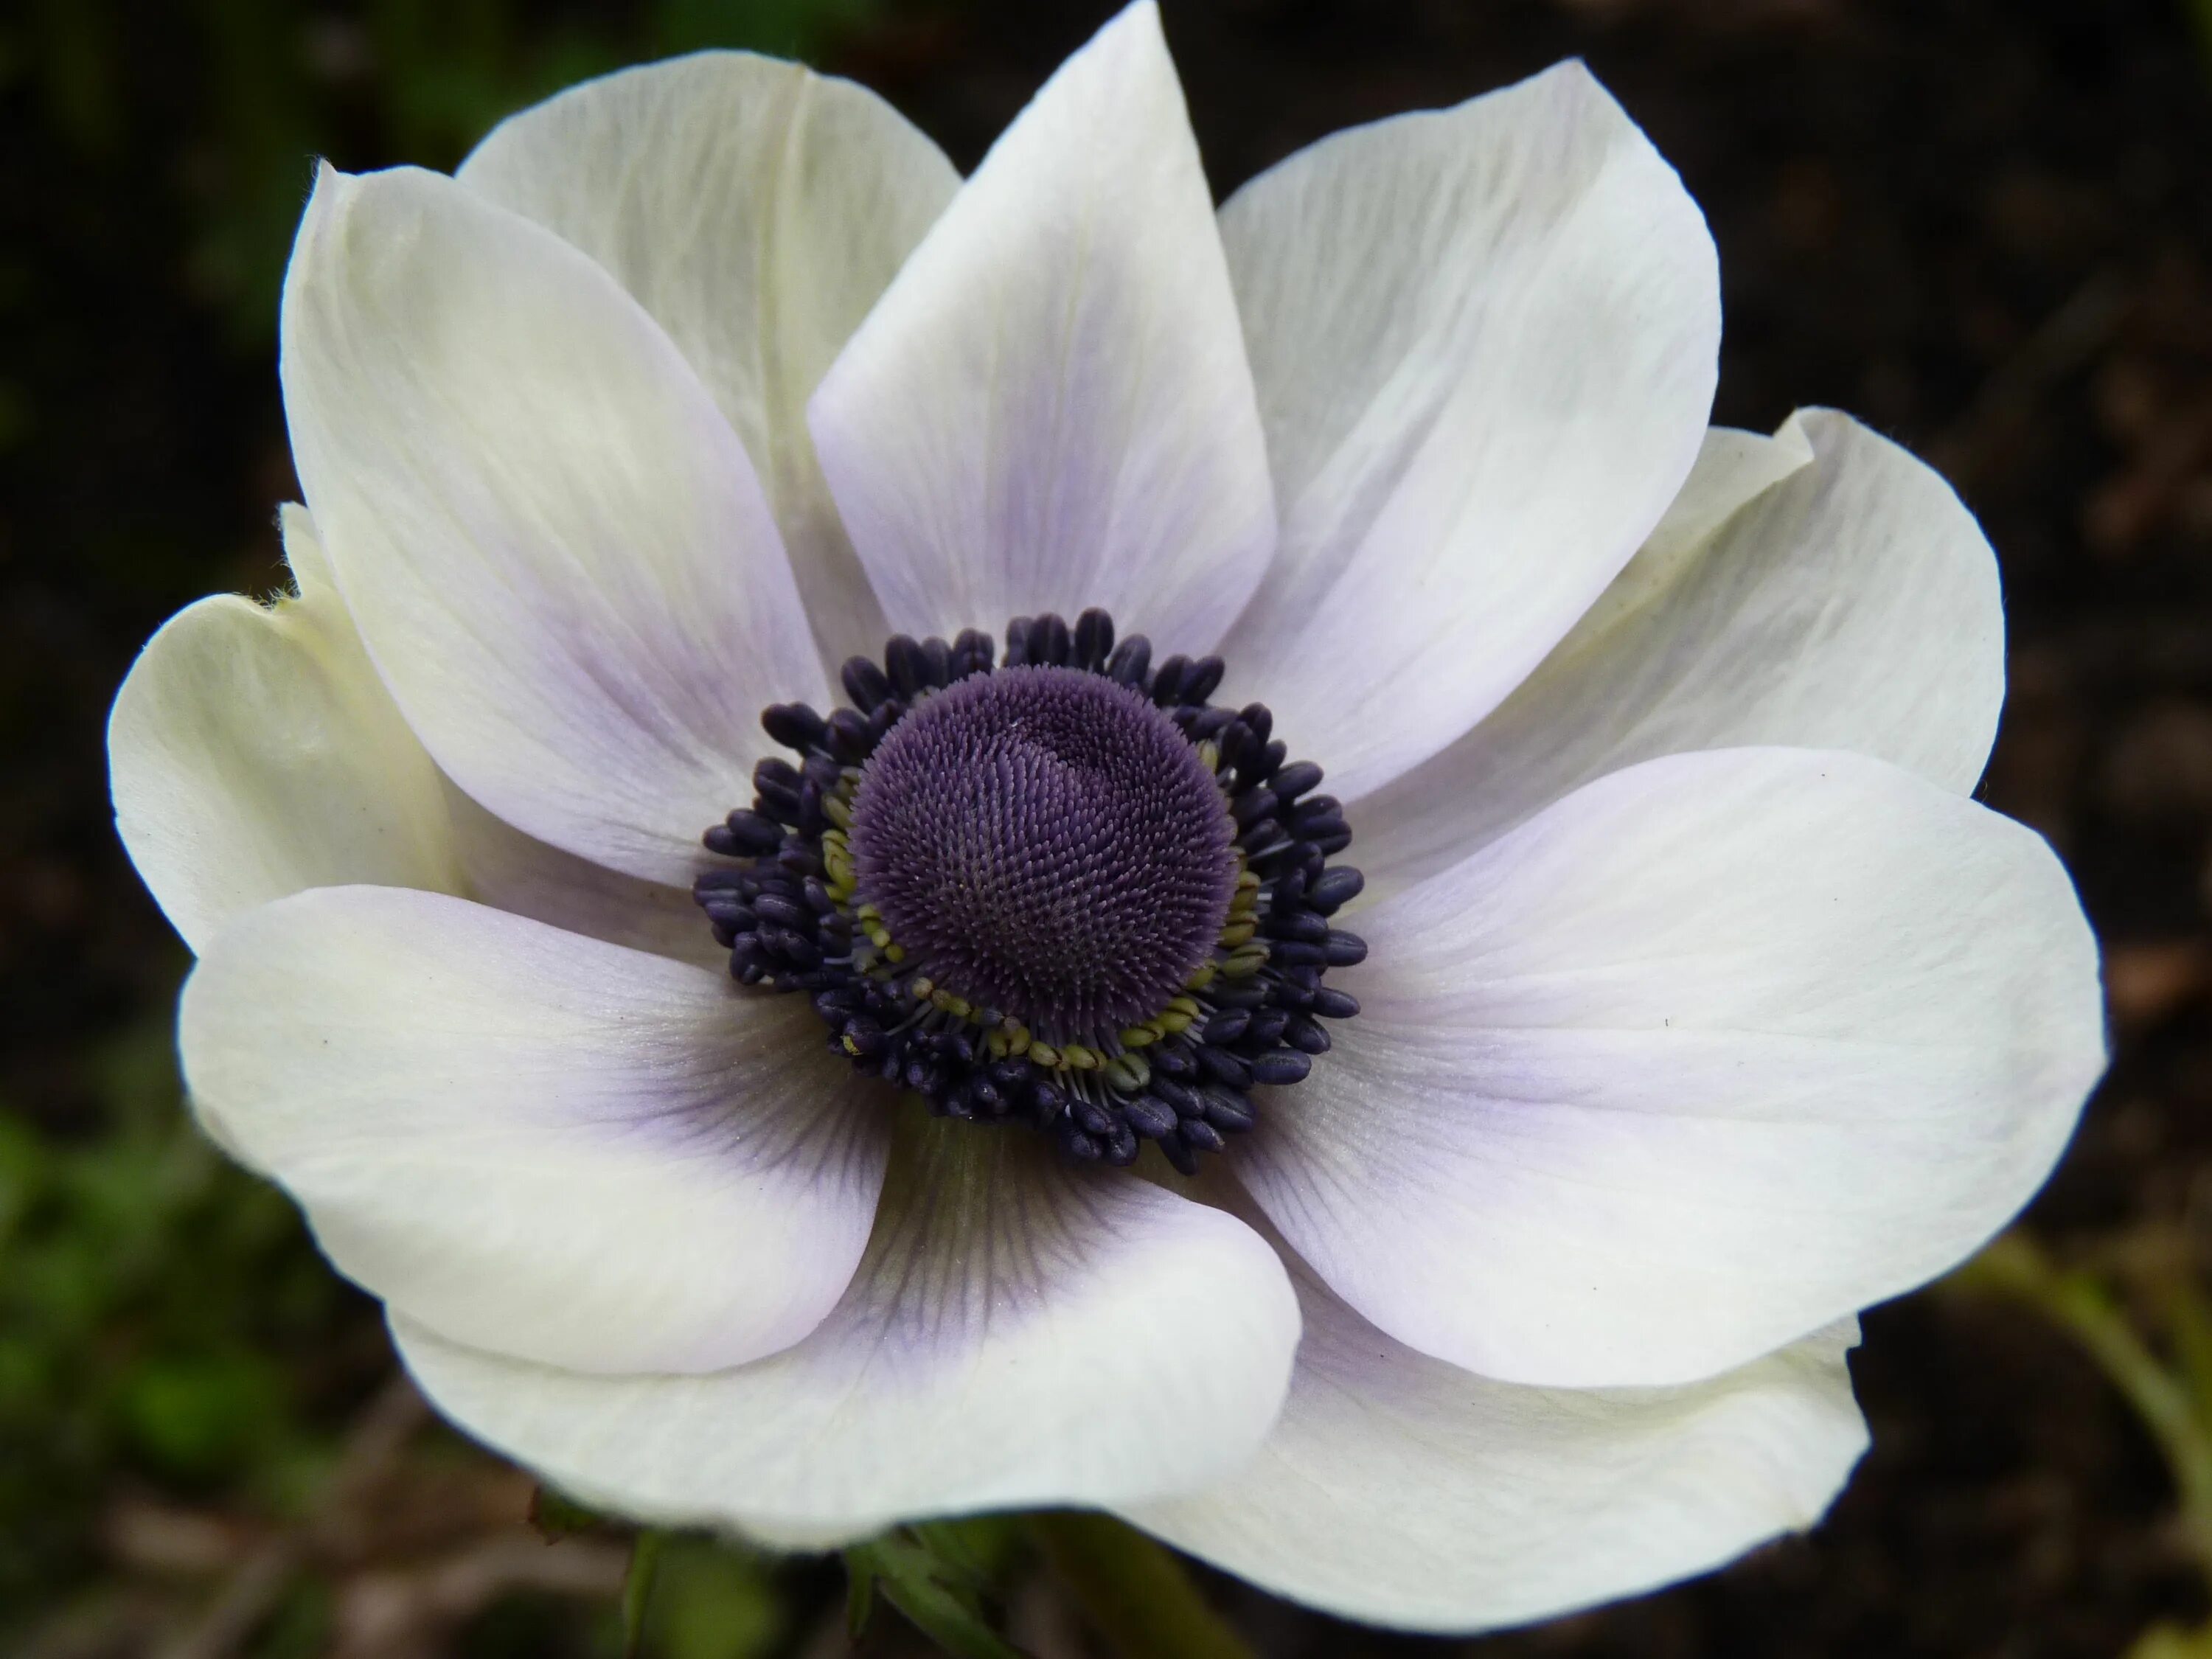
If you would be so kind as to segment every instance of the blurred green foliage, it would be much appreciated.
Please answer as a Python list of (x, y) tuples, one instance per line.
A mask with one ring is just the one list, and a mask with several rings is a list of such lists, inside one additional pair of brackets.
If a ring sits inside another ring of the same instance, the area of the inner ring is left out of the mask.
[(278, 1193), (225, 1162), (182, 1111), (167, 1024), (136, 1031), (92, 1058), (103, 1123), (99, 1136), (70, 1143), (43, 1136), (17, 1115), (0, 1113), (0, 1624), (92, 1569), (98, 1508), (118, 1475), (185, 1496), (219, 1492), (276, 1515), (291, 1513), (319, 1480), (329, 1448), (313, 1421), (320, 1387), (346, 1388), (344, 1354), (333, 1350), (355, 1299), (311, 1251), (293, 1208)]
[(143, 165), (176, 161), (194, 231), (189, 275), (203, 295), (220, 307), (239, 344), (262, 347), (272, 335), (283, 263), (318, 155), (352, 169), (403, 161), (449, 169), (497, 119), (570, 83), (635, 62), (709, 47), (741, 47), (811, 60), (879, 12), (882, 0), (654, 0), (633, 7), (532, 3), (532, 0), (371, 0), (337, 9), (304, 0), (177, 0), (207, 122), (198, 148), (180, 159), (137, 155), (130, 72), (136, 20), (122, 0), (36, 0), (0, 37), (0, 82), (33, 78), (54, 127), (86, 153)]
[(791, 1620), (772, 1570), (763, 1560), (695, 1538), (672, 1539), (662, 1553), (646, 1623), (647, 1650), (665, 1659), (754, 1659), (775, 1650), (787, 1636)]

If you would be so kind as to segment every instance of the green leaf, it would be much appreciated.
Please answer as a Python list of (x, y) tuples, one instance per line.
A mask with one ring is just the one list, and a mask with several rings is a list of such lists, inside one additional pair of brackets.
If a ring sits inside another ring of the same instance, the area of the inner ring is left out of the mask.
[(997, 1632), (983, 1613), (977, 1595), (978, 1586), (965, 1565), (948, 1559), (915, 1537), (890, 1535), (849, 1548), (843, 1553), (848, 1575), (848, 1620), (855, 1638), (866, 1625), (872, 1587), (879, 1585), (885, 1599), (912, 1625), (955, 1659), (1023, 1659), (1022, 1652)]

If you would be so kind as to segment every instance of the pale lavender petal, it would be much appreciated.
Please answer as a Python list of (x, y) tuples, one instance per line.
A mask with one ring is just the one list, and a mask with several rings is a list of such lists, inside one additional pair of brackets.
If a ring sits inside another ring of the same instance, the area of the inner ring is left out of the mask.
[(1272, 550), (1274, 525), (1267, 456), (1212, 204), (1155, 6), (1145, 0), (1124, 11), (1061, 68), (1000, 141), (923, 240), (823, 380), (809, 410), (817, 453), (889, 622), (915, 635), (1000, 629), (1010, 617), (1101, 605), (1164, 653), (1210, 651), (1252, 592)]
[(1758, 744), (1846, 749), (1889, 760), (1962, 794), (1972, 789), (1988, 757), (2004, 694), (2003, 619), (1996, 558), (1972, 516), (1939, 476), (1888, 441), (1833, 410), (1796, 414), (1771, 440), (1717, 428), (1668, 516), (1591, 611), (1499, 708), (1450, 748), (1352, 807), (1362, 866), (1377, 893), (1436, 873), (1585, 781), (1662, 754)]
[(180, 1043), (193, 1106), (223, 1145), (297, 1198), (333, 1264), (412, 1321), (489, 1349), (596, 1372), (710, 1370), (787, 1347), (811, 1331), (843, 1292), (868, 1237), (889, 1146), (883, 1102), (822, 1047), (819, 1024), (803, 999), (747, 995), (721, 975), (440, 895), (360, 886), (306, 892), (246, 914), (220, 932), (185, 987)]
[(1361, 1318), (1295, 1262), (1304, 1328), (1288, 1401), (1265, 1446), (1230, 1475), (1195, 1495), (1123, 1510), (1127, 1517), (1177, 1547), (1274, 1592), (1352, 1619), (1421, 1631), (1465, 1632), (1544, 1619), (1705, 1572), (1777, 1535), (1811, 1526), (1834, 1498), (1868, 1443), (1844, 1359), (1857, 1334), (1850, 1321), (1708, 1382), (1674, 1388), (1592, 1390), (1535, 1389), (1490, 1381), (1405, 1347)]
[(445, 1340), (405, 1316), (393, 1323), (408, 1367), (440, 1408), (470, 1431), (582, 1499), (653, 1522), (731, 1527), (773, 1543), (813, 1547), (866, 1537), (902, 1519), (1042, 1505), (1129, 1503), (1201, 1486), (1240, 1465), (1264, 1440), (1286, 1389), (1299, 1326), (1297, 1303), (1279, 1260), (1243, 1222), (1121, 1172), (1076, 1167), (1030, 1132), (923, 1120), (907, 1117), (873, 1241), (846, 1297), (805, 1342), (771, 1359), (708, 1376), (605, 1378), (521, 1364)]
[(757, 721), (769, 702), (825, 699), (826, 684), (774, 523), (741, 445), (667, 337), (605, 270), (557, 236), (437, 175), (405, 170), (353, 179), (325, 170), (307, 210), (287, 278), (281, 362), (295, 457), (348, 606), (386, 683), (433, 757), (469, 794), (518, 830), (611, 868), (671, 884), (684, 880), (702, 830), (745, 799), (751, 762), (769, 746)]
[(1302, 151), (1242, 189), (1220, 214), (1280, 502), (1280, 554), (1225, 646), (1231, 699), (1257, 696), (1347, 800), (1370, 792), (1453, 742), (1504, 699), (1596, 599), (1652, 529), (1691, 468), (1710, 415), (1720, 326), (1716, 254), (1701, 216), (1671, 168), (1585, 69), (1572, 64), (1455, 108), (1351, 129)]
[(935, 144), (869, 89), (792, 63), (741, 52), (708, 52), (624, 70), (578, 85), (500, 124), (457, 173), (461, 185), (553, 230), (602, 264), (665, 330), (709, 389), (761, 474), (823, 654), (830, 665), (882, 648), (886, 627), (815, 461), (803, 410), (823, 372), (958, 186), (958, 176)]
[(1711, 1376), (1936, 1275), (1971, 1253), (2015, 1213), (2053, 1167), (2105, 1060), (2096, 945), (2063, 866), (2035, 834), (1902, 769), (1845, 752), (1772, 749), (1709, 751), (1651, 761), (1591, 783), (1465, 860), (1361, 916), (1370, 963), (1342, 975), (1364, 1008), (1295, 1092), (1267, 1102), (1235, 1167), (1280, 1231), (1349, 1304), (1407, 1346), (1501, 1380), (1571, 1386), (1662, 1384)]

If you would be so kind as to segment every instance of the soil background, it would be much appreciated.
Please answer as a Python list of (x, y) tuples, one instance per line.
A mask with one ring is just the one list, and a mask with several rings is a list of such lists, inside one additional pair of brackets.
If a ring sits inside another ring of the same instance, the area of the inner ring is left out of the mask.
[[(166, 615), (204, 592), (278, 586), (273, 507), (294, 495), (273, 374), (273, 287), (315, 151), (353, 169), (405, 160), (447, 167), (495, 116), (581, 71), (713, 40), (795, 49), (878, 88), (966, 166), (1109, 7), (1037, 0), (567, 7), (462, 0), (323, 7), (279, 0), (143, 4), (40, 0), (0, 23), (0, 1648), (40, 1656), (612, 1653), (618, 1545), (592, 1534), (548, 1547), (522, 1529), (528, 1485), (416, 1419), (368, 1304), (328, 1278), (288, 1212), (180, 1133), (166, 1030), (185, 957), (120, 854), (106, 805), (101, 725), (133, 652)], [(2203, 1273), (2212, 1125), (2212, 8), (2153, 0), (1166, 0), (1166, 23), (1217, 192), (1338, 127), (1467, 97), (1582, 55), (1682, 173), (1718, 240), (1727, 316), (1717, 421), (1765, 430), (1802, 404), (1846, 408), (1934, 461), (1979, 515), (2003, 562), (2012, 686), (1984, 798), (2048, 835), (2068, 860), (2107, 948), (2117, 1062), (2028, 1227), (2064, 1260), (2175, 1259)], [(2106, 1659), (2154, 1624), (2207, 1613), (2157, 1452), (2118, 1395), (2063, 1334), (2025, 1311), (1941, 1289), (1873, 1311), (1853, 1365), (1875, 1450), (1822, 1526), (1704, 1581), (1540, 1629), (1456, 1644), (1358, 1632), (1209, 1577), (1210, 1591), (1267, 1656), (1459, 1651), (1486, 1656)], [(652, 1642), (678, 1659), (836, 1650), (834, 1570), (700, 1557)], [(1015, 1562), (1015, 1622), (1042, 1650), (1086, 1640)], [(878, 1620), (873, 1650), (907, 1650), (896, 1621)]]

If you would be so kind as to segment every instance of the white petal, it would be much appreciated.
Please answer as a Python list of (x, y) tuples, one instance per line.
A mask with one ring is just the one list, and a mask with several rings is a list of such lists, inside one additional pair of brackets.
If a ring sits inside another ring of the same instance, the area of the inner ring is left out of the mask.
[(287, 554), (301, 591), (266, 608), (233, 595), (201, 600), (171, 619), (145, 647), (118, 693), (107, 729), (112, 788), (118, 830), (141, 875), (187, 944), (199, 951), (231, 915), (307, 887), (361, 882), (459, 891), (462, 878), (453, 848), (439, 775), (376, 678), (337, 594), (329, 587), (305, 510), (288, 507), (283, 519)]
[(825, 659), (880, 651), (885, 635), (880, 612), (822, 479), (805, 426), (804, 406), (831, 361), (958, 186), (958, 175), (934, 144), (872, 92), (793, 64), (743, 52), (713, 52), (630, 70), (584, 83), (501, 124), (459, 171), (462, 185), (554, 230), (610, 270), (663, 327), (697, 371), (758, 467)]
[(185, 988), (179, 1036), (193, 1105), (241, 1158), (276, 1178), (302, 1206), (322, 1247), (339, 1269), (427, 1328), (501, 1352), (591, 1370), (692, 1370), (729, 1365), (788, 1346), (812, 1328), (843, 1291), (867, 1237), (889, 1145), (885, 1116), (847, 1067), (823, 1052), (818, 1022), (803, 998), (748, 997), (720, 976), (442, 896), (358, 886), (304, 893), (242, 916), (218, 935)]
[(1495, 1378), (1565, 1386), (1667, 1383), (1714, 1375), (1942, 1272), (1981, 1244), (2034, 1193), (2061, 1152), (2104, 1058), (2096, 946), (2063, 866), (2034, 833), (1893, 766), (1842, 751), (1715, 750), (1647, 762), (1590, 784), (1446, 872), (1384, 902), (1360, 918), (1372, 965), (1345, 976), (1364, 1007), (1305, 1085), (1262, 1114), (1236, 1167), (1276, 1225), (1340, 1296), (1401, 1342)]
[(1289, 1399), (1267, 1443), (1254, 1459), (1201, 1494), (1127, 1510), (1127, 1517), (1178, 1547), (1274, 1592), (1349, 1618), (1416, 1630), (1462, 1632), (1530, 1621), (1660, 1586), (1709, 1570), (1780, 1534), (1809, 1526), (1826, 1509), (1868, 1443), (1844, 1357), (1857, 1334), (1850, 1322), (1705, 1382), (1679, 1388), (1591, 1391), (1540, 1389), (1489, 1381), (1405, 1347), (1366, 1322), (1294, 1263), (1304, 1328)]
[(668, 338), (600, 267), (557, 237), (435, 175), (405, 170), (353, 179), (326, 169), (310, 203), (286, 279), (282, 371), (295, 461), (354, 619), (410, 723), (446, 772), (497, 816), (536, 837), (628, 873), (673, 883), (684, 879), (701, 831), (746, 797), (750, 762), (769, 747), (757, 720), (768, 702), (825, 698), (825, 683), (774, 524), (740, 444)]
[(392, 1322), (406, 1364), (433, 1400), (465, 1428), (585, 1500), (653, 1522), (731, 1525), (771, 1542), (817, 1546), (866, 1535), (902, 1518), (1054, 1504), (1097, 1504), (1159, 1497), (1222, 1476), (1259, 1446), (1284, 1396), (1299, 1327), (1296, 1300), (1278, 1257), (1241, 1221), (1122, 1173), (1072, 1168), (1036, 1135), (916, 1121), (908, 1115), (869, 1252), (842, 1303), (804, 1343), (772, 1358), (715, 1376), (607, 1379), (515, 1364), (439, 1340), (405, 1318)]
[(810, 408), (817, 447), (849, 531), (892, 625), (915, 634), (998, 628), (1012, 616), (1105, 605), (1127, 632), (1146, 632), (1159, 653), (1210, 650), (1250, 594), (1271, 552), (1274, 524), (1267, 457), (1209, 194), (1154, 5), (1133, 4), (1066, 62), (1002, 137), (911, 258), (824, 380)]
[(1818, 410), (1793, 416), (1771, 441), (1717, 428), (1667, 519), (1597, 604), (1506, 702), (1452, 747), (1355, 806), (1360, 865), (1378, 890), (1431, 875), (1589, 779), (1646, 758), (1698, 749), (1770, 744), (1851, 750), (1893, 762), (1962, 794), (1978, 781), (1994, 738), (2003, 692), (2003, 619), (1996, 558), (1972, 518), (1940, 476), (1846, 416)]
[(1220, 216), (1280, 500), (1281, 548), (1276, 564), (1224, 647), (1237, 686), (1266, 700), (1297, 750), (1328, 766), (1339, 795), (1361, 796), (1454, 741), (1504, 697), (1595, 599), (1661, 517), (1698, 453), (1715, 381), (1720, 325), (1716, 257), (1703, 220), (1672, 170), (1579, 64), (1449, 110), (1396, 118), (1329, 137), (1254, 180)]
[(526, 836), (478, 806), (440, 775), (374, 674), (303, 506), (286, 505), (282, 514), (286, 555), (298, 592), (264, 608), (230, 596), (195, 604), (156, 634), (120, 692), (111, 722), (110, 753), (119, 831), (153, 893), (196, 950), (233, 915), (276, 898), (321, 885), (379, 884), (454, 893), (593, 937), (721, 969), (726, 962), (687, 891), (621, 875)]
[(730, 953), (715, 944), (712, 932), (689, 890), (616, 872), (521, 834), (447, 784), (456, 856), (465, 873), (465, 895), (487, 905), (605, 941), (726, 973)]

